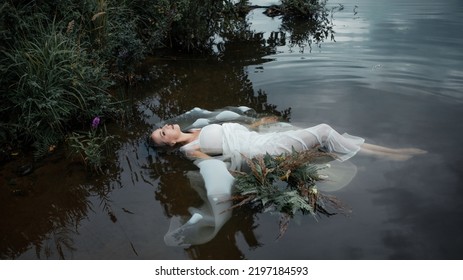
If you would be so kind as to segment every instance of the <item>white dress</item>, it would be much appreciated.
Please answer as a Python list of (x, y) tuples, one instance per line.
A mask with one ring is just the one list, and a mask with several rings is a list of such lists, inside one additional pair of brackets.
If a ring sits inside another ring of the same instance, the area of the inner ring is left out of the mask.
[(182, 147), (181, 150), (188, 156), (190, 152), (198, 149), (204, 153), (214, 156), (221, 155), (223, 160), (230, 161), (230, 169), (235, 170), (240, 169), (243, 155), (247, 157), (253, 157), (257, 155), (264, 154), (278, 155), (286, 153), (291, 153), (292, 149), (299, 151), (311, 148), (320, 145), (325, 151), (336, 154), (339, 161), (344, 161), (352, 157), (360, 150), (360, 146), (364, 143), (364, 139), (359, 137), (350, 135), (346, 133), (342, 135), (326, 124), (321, 124), (309, 128), (270, 132), (262, 133), (250, 130), (241, 124), (233, 123), (225, 123), (221, 125), (217, 124), (206, 125), (200, 132), (198, 139)]

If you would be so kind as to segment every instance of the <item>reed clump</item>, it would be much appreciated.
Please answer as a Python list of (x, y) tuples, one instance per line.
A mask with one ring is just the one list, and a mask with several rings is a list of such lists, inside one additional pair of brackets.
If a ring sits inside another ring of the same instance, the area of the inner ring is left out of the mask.
[(71, 39), (57, 29), (56, 25), (52, 24), (46, 27), (37, 22), (39, 35), (19, 41), (7, 52), (3, 52), (2, 63), (2, 78), (8, 81), (8, 86), (2, 89), (2, 122), (8, 133), (15, 140), (25, 144), (30, 143), (35, 147), (37, 155), (43, 155), (53, 145), (62, 140), (71, 123), (86, 120), (92, 116), (104, 114), (105, 109), (111, 104), (111, 99), (106, 90), (110, 83), (105, 78), (105, 71), (103, 65), (93, 65), (86, 52), (78, 47)]

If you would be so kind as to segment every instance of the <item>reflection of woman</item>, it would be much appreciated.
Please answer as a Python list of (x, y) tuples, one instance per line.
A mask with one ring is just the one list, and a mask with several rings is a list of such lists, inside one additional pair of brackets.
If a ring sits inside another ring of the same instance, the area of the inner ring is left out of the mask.
[[(211, 156), (222, 155), (231, 156), (240, 154), (250, 157), (267, 153), (274, 155), (291, 152), (293, 148), (298, 151), (312, 148), (319, 145), (326, 151), (336, 154), (341, 161), (347, 160), (358, 152), (385, 157), (396, 160), (404, 160), (425, 152), (415, 148), (395, 149), (364, 143), (364, 139), (346, 134), (341, 135), (327, 124), (321, 124), (308, 128), (262, 133), (254, 131), (243, 125), (235, 123), (207, 124), (201, 129), (195, 129), (184, 133), (177, 124), (167, 124), (153, 131), (150, 138), (159, 146), (168, 145), (166, 146), (182, 145), (180, 149), (188, 156), (192, 158), (207, 158)], [(275, 122), (276, 118), (264, 118), (249, 127), (251, 128), (270, 122)]]

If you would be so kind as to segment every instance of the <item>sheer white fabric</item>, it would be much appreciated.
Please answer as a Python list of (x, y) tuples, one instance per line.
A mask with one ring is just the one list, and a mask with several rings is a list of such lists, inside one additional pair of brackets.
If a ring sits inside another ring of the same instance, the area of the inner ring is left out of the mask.
[(234, 123), (225, 123), (221, 125), (216, 124), (205, 126), (202, 130), (198, 140), (181, 148), (188, 156), (188, 151), (199, 149), (203, 152), (210, 155), (215, 155), (222, 154), (222, 159), (226, 160), (230, 162), (229, 168), (233, 170), (237, 170), (241, 169), (241, 164), (243, 160), (242, 155), (249, 157), (267, 153), (274, 155), (289, 153), (294, 149), (298, 151), (309, 149), (318, 145), (326, 151), (336, 154), (339, 161), (344, 161), (352, 157), (360, 150), (360, 146), (364, 143), (364, 139), (344, 133), (342, 136), (330, 126), (326, 124), (321, 124), (309, 128), (301, 129), (294, 128), (290, 130), (273, 132), (260, 132), (252, 131), (240, 124)]
[(191, 171), (187, 173), (192, 186), (198, 193), (205, 203), (199, 208), (189, 208), (191, 216), (186, 222), (179, 217), (175, 217), (171, 219), (169, 230), (164, 237), (165, 243), (170, 246), (187, 246), (206, 243), (214, 238), (218, 232), (231, 216), (229, 209), (233, 204), (230, 199), (234, 178), (228, 171), (224, 162), (216, 159), (208, 159), (197, 163), (201, 176), (196, 172)]
[(244, 106), (236, 107), (230, 106), (225, 108), (213, 111), (210, 111), (196, 107), (180, 115), (160, 122), (156, 124), (156, 127), (161, 127), (166, 124), (177, 124), (181, 127), (183, 131), (187, 131), (204, 127), (211, 124), (218, 124), (232, 121), (236, 123), (248, 124), (254, 121), (257, 114), (254, 110), (248, 107)]

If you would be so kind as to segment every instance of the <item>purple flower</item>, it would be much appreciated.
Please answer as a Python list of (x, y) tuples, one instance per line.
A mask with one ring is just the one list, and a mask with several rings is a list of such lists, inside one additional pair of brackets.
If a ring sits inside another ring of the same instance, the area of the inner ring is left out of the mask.
[(98, 116), (94, 118), (92, 122), (92, 124), (91, 124), (93, 129), (96, 129), (100, 123), (100, 119)]

